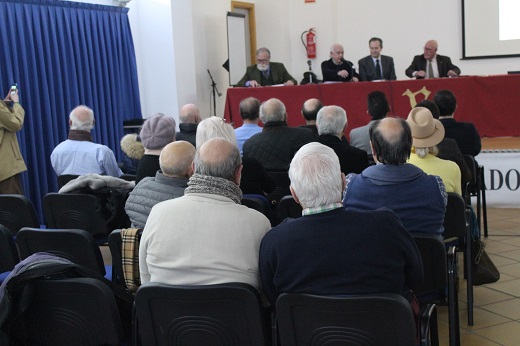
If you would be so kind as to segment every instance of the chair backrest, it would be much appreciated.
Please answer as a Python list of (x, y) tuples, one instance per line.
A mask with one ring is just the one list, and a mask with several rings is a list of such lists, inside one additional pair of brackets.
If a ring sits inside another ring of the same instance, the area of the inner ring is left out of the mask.
[(261, 195), (253, 194), (244, 194), (241, 201), (241, 204), (258, 211), (266, 216), (271, 221), (271, 210), (269, 200), (265, 197)]
[(14, 240), (13, 236), (8, 228), (0, 224), (0, 273), (11, 271), (18, 262), (19, 264), (19, 257)]
[(444, 222), (444, 231), (443, 235), (444, 239), (466, 237), (467, 229), (466, 221), (465, 202), (463, 198), (459, 195), (455, 193), (451, 192), (448, 195), (448, 200), (445, 213)]
[(81, 194), (57, 193), (49, 193), (43, 197), (43, 207), (47, 228), (76, 229), (81, 229), (86, 231), (95, 236), (99, 234), (108, 236), (108, 230), (102, 209), (97, 198), (93, 195)]
[(40, 223), (38, 219), (36, 211), (31, 201), (26, 197), (22, 195), (12, 195), (7, 194), (3, 195), (0, 195), (0, 223), (10, 230), (14, 237), (22, 227), (40, 227)]
[(445, 290), (448, 282), (447, 271), (447, 257), (446, 248), (444, 242), (432, 235), (419, 233), (412, 234), (420, 253), (423, 265), (424, 279), (421, 285), (415, 287), (414, 292), (417, 296), (433, 293), (442, 295), (442, 297), (446, 298)]
[(35, 282), (33, 300), (28, 308), (13, 325), (11, 336), (19, 340), (23, 340), (25, 344), (50, 345), (54, 346), (83, 345), (119, 345), (123, 337), (122, 325), (113, 292), (107, 285), (98, 280), (90, 278), (74, 278), (72, 279), (46, 280), (39, 280)]
[(465, 161), (471, 172), (472, 177), (469, 183), (468, 188), (468, 192), (472, 195), (476, 195), (480, 186), (479, 183), (479, 168), (477, 163), (475, 159), (472, 155), (464, 154), (463, 156)]
[(98, 272), (104, 276), (106, 272), (101, 252), (93, 236), (89, 233), (83, 230), (75, 229), (48, 229), (22, 228), (15, 239), (18, 246), (20, 257), (22, 260), (35, 253), (40, 252), (48, 252), (70, 260), (70, 261), (87, 267)]
[(60, 189), (70, 181), (71, 181), (79, 177), (79, 175), (60, 175), (57, 180), (58, 182), (58, 190)]
[(112, 231), (108, 237), (108, 244), (111, 255), (112, 261), (112, 265), (113, 271), (112, 280), (117, 286), (125, 287), (124, 281), (124, 277), (122, 261), (122, 246), (121, 229), (117, 229)]
[(281, 345), (326, 345), (330, 344), (353, 345), (371, 345), (402, 346), (415, 344), (416, 325), (410, 303), (400, 295), (394, 294), (376, 294), (339, 297), (310, 295), (306, 294), (281, 294), (276, 303), (276, 312), (280, 341)]
[(135, 297), (136, 315), (139, 334), (143, 345), (169, 345), (184, 346), (223, 345), (232, 346), (236, 345), (265, 346), (266, 342), (266, 317), (257, 291), (249, 285), (241, 283), (235, 283), (201, 286), (174, 286), (156, 283), (146, 283), (139, 288)]
[(278, 205), (278, 215), (280, 222), (287, 218), (298, 218), (302, 216), (302, 209), (301, 205), (296, 202), (292, 195), (288, 195), (283, 197), (280, 201)]
[(288, 175), (288, 171), (273, 171), (269, 170), (271, 171), (267, 171), (268, 175), (272, 177), (275, 182), (276, 188), (268, 195), (268, 199), (272, 205), (277, 205), (281, 198), (291, 193), (289, 188), (290, 184), (290, 180)]

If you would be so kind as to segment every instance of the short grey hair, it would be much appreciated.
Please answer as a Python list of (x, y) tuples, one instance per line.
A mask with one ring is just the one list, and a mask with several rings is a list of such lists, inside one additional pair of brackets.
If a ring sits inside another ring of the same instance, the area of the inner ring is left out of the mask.
[(347, 123), (347, 118), (346, 111), (341, 107), (332, 105), (321, 108), (317, 115), (316, 123), (319, 135), (327, 134), (340, 136), (342, 133)]
[(271, 56), (269, 49), (265, 47), (260, 47), (262, 48), (257, 49), (256, 54), (257, 57), (261, 52), (266, 52), (269, 56), (270, 58)]
[(431, 147), (420, 147), (414, 148), (415, 153), (419, 158), (423, 158), (427, 156), (428, 154), (432, 154), (433, 156), (437, 156), (439, 152), (437, 146), (433, 146)]
[(73, 109), (70, 114), (69, 118), (71, 122), (70, 129), (73, 130), (86, 131), (90, 132), (94, 126), (94, 113), (92, 109), (84, 105), (80, 105)]
[(324, 145), (317, 142), (313, 142), (303, 146), (295, 155), (291, 162), (289, 170), (289, 174), (291, 186), (303, 207), (310, 208), (341, 202), (343, 193), (342, 174), (338, 157), (332, 149)]
[[(204, 143), (196, 152), (194, 161), (195, 169), (195, 173), (209, 176), (222, 178), (230, 181), (235, 182), (235, 175), (242, 162), (241, 159), (240, 153), (237, 146), (222, 138), (213, 138)], [(200, 153), (201, 149), (208, 145), (214, 145), (215, 142), (221, 140), (229, 143), (228, 149), (220, 153), (224, 156), (220, 160), (211, 162), (206, 161), (202, 159)]]
[(263, 103), (260, 107), (260, 120), (265, 124), (270, 123), (268, 122), (285, 121), (286, 119), (286, 108), (282, 101), (275, 98), (271, 98)]
[(207, 141), (213, 138), (217, 138), (218, 137), (223, 138), (229, 141), (235, 145), (237, 145), (236, 136), (233, 127), (229, 124), (225, 123), (224, 119), (216, 116), (212, 116), (205, 119), (200, 122), (197, 128), (196, 137), (196, 147), (199, 148)]

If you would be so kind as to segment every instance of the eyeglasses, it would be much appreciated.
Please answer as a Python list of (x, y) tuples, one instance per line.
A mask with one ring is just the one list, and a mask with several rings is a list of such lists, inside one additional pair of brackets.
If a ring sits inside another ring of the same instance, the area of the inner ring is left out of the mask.
[(424, 50), (429, 51), (437, 50), (434, 48), (430, 48), (424, 47)]
[(257, 63), (261, 63), (262, 64), (267, 63), (271, 60), (267, 59), (257, 59)]

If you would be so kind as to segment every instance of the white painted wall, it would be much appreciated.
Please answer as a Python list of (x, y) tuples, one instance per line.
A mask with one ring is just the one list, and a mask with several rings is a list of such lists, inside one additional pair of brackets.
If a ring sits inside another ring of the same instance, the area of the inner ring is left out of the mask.
[[(429, 39), (436, 39), (439, 44), (438, 54), (451, 56), (453, 62), (460, 67), (464, 75), (504, 74), (509, 70), (520, 70), (520, 58), (511, 58), (461, 61), (462, 51), (461, 0), (400, 0), (393, 2), (385, 0), (360, 1), (350, 0), (318, 0), (314, 3), (305, 4), (303, 0), (248, 0), (255, 4), (257, 33), (257, 47), (267, 46), (271, 51), (273, 61), (282, 61), (293, 76), (300, 81), (307, 68), (305, 51), (300, 39), (301, 32), (316, 27), (318, 56), (313, 61), (313, 70), (321, 77), (320, 63), (328, 58), (330, 45), (336, 41), (344, 45), (346, 59), (355, 62), (368, 54), (368, 39), (376, 35), (384, 40), (383, 53), (394, 57), (398, 79), (406, 79), (404, 71), (411, 62), (414, 55), (422, 53), (423, 44)], [(146, 118), (156, 112), (175, 115), (182, 104), (189, 102), (197, 102), (204, 117), (210, 115), (210, 103), (211, 83), (206, 69), (210, 70), (223, 96), (217, 99), (217, 115), (223, 115), (228, 78), (227, 73), (221, 66), (227, 58), (226, 13), (231, 7), (231, 0), (133, 0), (128, 6), (136, 50), (143, 114)], [(112, 0), (82, 0), (86, 2), (113, 4)]]

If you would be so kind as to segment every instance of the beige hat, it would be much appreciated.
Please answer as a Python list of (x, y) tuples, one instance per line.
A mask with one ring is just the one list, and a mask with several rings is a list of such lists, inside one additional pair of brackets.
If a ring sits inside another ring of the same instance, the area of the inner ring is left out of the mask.
[(432, 113), (427, 108), (421, 107), (416, 107), (411, 110), (406, 121), (410, 125), (413, 140), (412, 143), (413, 147), (425, 148), (434, 146), (441, 142), (445, 134), (445, 130), (442, 124), (439, 120), (433, 118)]

